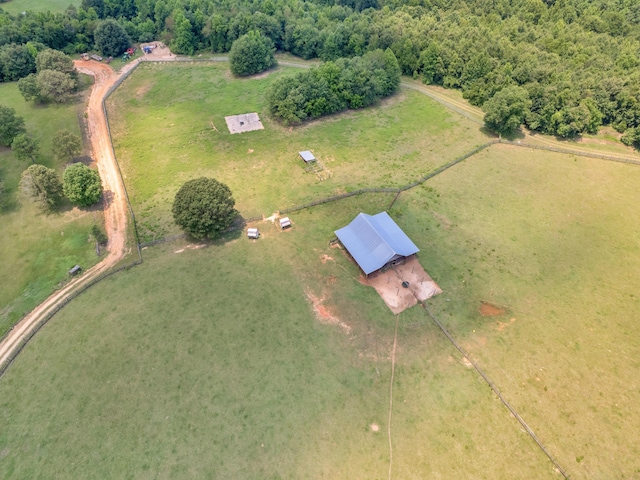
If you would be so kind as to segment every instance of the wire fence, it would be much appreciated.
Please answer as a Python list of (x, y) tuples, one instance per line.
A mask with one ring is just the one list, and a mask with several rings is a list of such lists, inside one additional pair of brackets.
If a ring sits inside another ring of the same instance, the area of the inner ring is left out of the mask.
[(498, 139), (497, 143), (507, 144), (514, 146), (542, 150), (591, 158), (595, 158), (614, 162), (640, 165), (640, 160), (631, 159), (626, 157), (622, 157), (614, 155), (602, 154), (571, 149), (569, 148), (548, 146), (542, 145), (532, 144), (520, 141), (511, 141), (503, 139)]
[(278, 211), (282, 214), (288, 214), (315, 206), (364, 194), (373, 193), (398, 193), (399, 189), (397, 188), (365, 188), (342, 194), (322, 198), (301, 205), (297, 205)]
[[(10, 354), (0, 365), (0, 377), (2, 377), (18, 355), (19, 355), (29, 342), (49, 321), (57, 313), (75, 298), (99, 282), (119, 272), (129, 269), (142, 263), (142, 259), (138, 259), (131, 263), (118, 267), (97, 276), (70, 293), (61, 301), (54, 306), (46, 315), (39, 320), (34, 328), (24, 337), (20, 341)], [(14, 326), (7, 334), (16, 326)]]
[(440, 104), (477, 124), (484, 125), (483, 119), (478, 115), (458, 107), (452, 102), (435, 94), (420, 86), (406, 82), (401, 82), (401, 86), (407, 88), (417, 91), (429, 97)]
[(141, 253), (140, 240), (135, 214), (132, 207), (120, 165), (117, 158), (113, 145), (113, 141), (108, 114), (106, 106), (106, 101), (116, 88), (121, 85), (124, 80), (130, 76), (140, 63), (140, 61), (118, 79), (107, 91), (101, 101), (101, 104), (109, 138), (109, 147), (118, 170), (123, 190), (125, 194), (127, 205), (132, 222), (135, 242), (139, 260), (142, 262), (142, 257)]
[(535, 442), (552, 463), (560, 474), (566, 479), (570, 478), (565, 471), (553, 456), (546, 448), (526, 422), (517, 412), (504, 397), (494, 383), (488, 376), (462, 347), (458, 344), (450, 333), (428, 308), (424, 302), (419, 302), (429, 316), (452, 344), (474, 368), (477, 372), (489, 386), (503, 404), (523, 427), (527, 433)]

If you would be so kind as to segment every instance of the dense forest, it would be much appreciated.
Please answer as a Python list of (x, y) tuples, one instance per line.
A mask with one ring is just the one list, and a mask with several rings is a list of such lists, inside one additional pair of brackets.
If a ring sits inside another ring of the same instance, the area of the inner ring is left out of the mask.
[(637, 0), (214, 0), (83, 0), (81, 8), (70, 7), (61, 14), (27, 12), (14, 17), (0, 10), (0, 79), (9, 80), (32, 73), (33, 63), (26, 58), (31, 41), (72, 54), (95, 48), (94, 32), (102, 20), (115, 18), (133, 41), (163, 40), (176, 53), (189, 55), (200, 51), (227, 52), (240, 36), (255, 30), (270, 38), (277, 49), (308, 59), (317, 58), (325, 61), (361, 56), (370, 51), (390, 49), (395, 55), (402, 73), (449, 88), (458, 88), (472, 104), (481, 106), (505, 87), (521, 87), (527, 94), (524, 122), (529, 129), (565, 137), (596, 132), (600, 125), (610, 125), (622, 134), (623, 142), (640, 147), (640, 5)]

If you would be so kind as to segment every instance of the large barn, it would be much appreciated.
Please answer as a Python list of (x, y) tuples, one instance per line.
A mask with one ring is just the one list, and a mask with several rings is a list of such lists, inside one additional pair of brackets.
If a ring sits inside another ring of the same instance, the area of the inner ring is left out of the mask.
[(419, 251), (417, 247), (391, 218), (386, 211), (375, 215), (361, 213), (348, 225), (334, 232), (340, 241), (357, 263), (364, 273), (368, 275), (399, 259), (413, 255)]

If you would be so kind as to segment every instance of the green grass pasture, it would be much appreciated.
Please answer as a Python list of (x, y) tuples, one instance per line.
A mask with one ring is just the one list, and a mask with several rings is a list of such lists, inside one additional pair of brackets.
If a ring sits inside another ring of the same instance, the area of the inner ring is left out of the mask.
[[(293, 229), (281, 233), (271, 222), (258, 223), (263, 238), (253, 243), (237, 232), (203, 249), (179, 242), (146, 249), (146, 263), (103, 281), (70, 304), (41, 331), (0, 382), (0, 477), (128, 478), (358, 479), (387, 478), (390, 459), (387, 431), (391, 427), (393, 479), (454, 478), (538, 479), (561, 478), (540, 450), (418, 306), (395, 318), (374, 291), (358, 283), (358, 269), (340, 250), (327, 245), (334, 232), (360, 212), (375, 213), (387, 208), (393, 195), (368, 194), (292, 214)], [(635, 323), (640, 314), (640, 227), (635, 219), (640, 189), (640, 167), (497, 144), (399, 197), (390, 214), (421, 249), (419, 260), (445, 292), (428, 302), (429, 307), (486, 372), (572, 478), (636, 478), (640, 472), (640, 388), (640, 344)], [(114, 96), (110, 108), (117, 147), (137, 214), (149, 236), (174, 232), (168, 214), (173, 194), (184, 180), (206, 173), (230, 184), (243, 214), (249, 216), (348, 189), (397, 185), (418, 177), (484, 141), (478, 131), (418, 94), (403, 92), (374, 109), (341, 115), (290, 130), (269, 123), (260, 94), (273, 77), (291, 72), (285, 68), (258, 79), (232, 80), (222, 66), (150, 65), (135, 73)], [(224, 114), (260, 112), (266, 130), (232, 136), (225, 132)], [(305, 171), (296, 153), (312, 147), (333, 173), (324, 181)], [(391, 425), (388, 418), (394, 321), (399, 323)], [(483, 301), (504, 309), (501, 315), (485, 318), (478, 312)]]
[[(410, 182), (485, 141), (472, 122), (452, 116), (440, 105), (413, 91), (403, 91), (382, 103), (380, 107), (337, 115), (299, 127), (285, 128), (272, 122), (267, 114), (264, 98), (265, 89), (279, 76), (295, 74), (296, 68), (281, 68), (265, 76), (240, 80), (229, 77), (227, 63), (196, 64), (143, 64), (112, 96), (108, 104), (116, 153), (125, 173), (127, 185), (141, 228), (142, 238), (149, 239), (177, 232), (171, 218), (170, 209), (175, 193), (185, 181), (198, 176), (213, 176), (228, 184), (234, 193), (238, 208), (245, 217), (251, 217), (330, 195), (367, 187), (396, 187)], [(224, 116), (258, 111), (265, 130), (230, 135), (224, 120)], [(320, 179), (312, 172), (307, 172), (297, 152), (311, 148), (325, 168)]]
[(81, 3), (81, 0), (10, 0), (9, 2), (0, 4), (0, 8), (13, 15), (19, 14), (25, 11), (29, 11), (42, 12), (51, 11), (52, 13), (63, 12), (71, 5), (79, 7)]
[[(639, 472), (640, 390), (636, 387), (640, 372), (637, 320), (640, 315), (640, 272), (639, 225), (635, 220), (640, 188), (640, 170), (637, 166), (496, 145), (404, 196), (396, 203), (403, 227), (422, 249), (422, 262), (446, 292), (432, 301), (434, 312), (487, 372), (573, 478), (635, 478)], [(505, 308), (504, 316), (483, 317), (478, 313), (482, 300)]]
[[(102, 224), (102, 213), (98, 210), (73, 209), (68, 205), (62, 208), (60, 212), (48, 215), (40, 213), (30, 201), (20, 199), (18, 188), (21, 173), (30, 165), (30, 161), (21, 161), (7, 148), (0, 150), (0, 178), (4, 182), (5, 188), (0, 215), (0, 259), (2, 274), (0, 285), (0, 335), (4, 333), (19, 317), (39, 303), (51, 293), (58, 283), (66, 279), (68, 269), (78, 263), (86, 268), (94, 264), (97, 259), (93, 245), (89, 242), (89, 231), (93, 223)], [(18, 115), (24, 117), (27, 131), (41, 142), (41, 155), (38, 162), (55, 169), (62, 176), (63, 164), (54, 159), (51, 153), (50, 139), (58, 130), (65, 129), (80, 134), (79, 116), (83, 110), (83, 100), (79, 99), (75, 104), (38, 106), (25, 102), (17, 88), (17, 83), (0, 84), (0, 102), (15, 109)]]
[[(281, 232), (271, 224), (261, 223), (263, 237), (255, 243), (237, 235), (209, 247), (194, 250), (179, 242), (148, 250), (145, 264), (106, 280), (74, 301), (40, 333), (0, 382), (0, 451), (0, 475), (4, 478), (33, 478), (43, 474), (67, 478), (122, 478), (313, 479), (387, 479), (389, 452), (387, 438), (391, 352), (395, 319), (373, 290), (357, 283), (357, 271), (340, 251), (329, 247), (326, 240), (357, 211), (377, 212), (391, 200), (385, 195), (355, 199), (297, 214), (291, 231)], [(429, 323), (418, 330), (399, 330), (392, 431), (394, 449), (393, 478), (550, 478), (551, 466), (475, 374), (460, 363), (458, 354)], [(347, 327), (320, 322), (312, 309), (310, 297), (323, 298), (322, 306)], [(400, 322), (419, 321), (424, 315), (416, 307), (400, 315)], [(370, 429), (375, 422), (381, 429), (376, 433)]]

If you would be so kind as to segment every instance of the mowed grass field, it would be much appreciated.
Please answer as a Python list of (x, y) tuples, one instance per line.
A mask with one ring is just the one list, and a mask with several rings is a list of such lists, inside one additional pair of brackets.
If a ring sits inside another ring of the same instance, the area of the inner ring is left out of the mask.
[(76, 7), (80, 6), (82, 0), (10, 0), (9, 2), (0, 4), (0, 8), (13, 15), (19, 14), (25, 11), (43, 12), (50, 11), (53, 13), (62, 12), (72, 5)]
[[(387, 434), (393, 446), (392, 478), (505, 478), (536, 479), (561, 478), (546, 457), (418, 305), (394, 317), (373, 290), (358, 283), (359, 270), (340, 250), (327, 245), (334, 232), (360, 212), (375, 213), (387, 208), (393, 196), (368, 194), (292, 214), (293, 229), (282, 233), (270, 222), (259, 222), (262, 238), (252, 243), (239, 232), (204, 248), (178, 242), (144, 250), (145, 264), (105, 280), (67, 306), (35, 339), (0, 381), (0, 476), (4, 478), (58, 477), (71, 478), (387, 478), (391, 459)], [(497, 144), (399, 197), (390, 214), (420, 248), (419, 261), (445, 291), (427, 305), (492, 379), (572, 478), (634, 478), (639, 475), (640, 361), (637, 331), (640, 255), (635, 208), (640, 190), (640, 169), (634, 166)], [(114, 97), (118, 155), (127, 159), (125, 178), (145, 221), (157, 217), (158, 232), (170, 230), (170, 193), (185, 179), (208, 173), (231, 183), (242, 212), (275, 210), (278, 197), (271, 190), (280, 189), (291, 204), (342, 189), (394, 185), (393, 169), (383, 161), (357, 157), (358, 167), (345, 161), (323, 182), (301, 170), (299, 184), (290, 181), (299, 165), (296, 153), (268, 156), (306, 143), (304, 136), (339, 123), (354, 130), (404, 103), (407, 110), (420, 101), (436, 124), (432, 128), (426, 116), (416, 142), (432, 142), (437, 152), (438, 134), (453, 146), (458, 128), (468, 132), (466, 149), (485, 141), (481, 134), (427, 99), (404, 92), (376, 109), (336, 117), (297, 129), (266, 127), (282, 135), (282, 144), (272, 140), (263, 165), (290, 175), (254, 175), (256, 162), (237, 160), (251, 136), (227, 136), (229, 155), (209, 156), (202, 140), (191, 140), (189, 129), (158, 134), (159, 149), (182, 151), (182, 162), (158, 162), (146, 178), (136, 162), (150, 162), (151, 140), (128, 143), (126, 132), (144, 131), (124, 107), (144, 99), (154, 87), (137, 77), (140, 70), (123, 85), (140, 98)], [(402, 175), (420, 175), (459, 154), (451, 146), (424, 159), (404, 161)], [(178, 79), (199, 77), (202, 66), (179, 66), (174, 88), (157, 92), (164, 99), (187, 95)], [(356, 135), (349, 152), (366, 152), (371, 141), (400, 145), (382, 129), (360, 147)], [(395, 321), (399, 321), (391, 423), (388, 414)], [(251, 97), (267, 78), (243, 80), (246, 99)], [(483, 300), (504, 310), (493, 318), (479, 314)], [(168, 101), (165, 109), (156, 107), (160, 119), (179, 106)], [(242, 178), (254, 180), (256, 195), (241, 185)], [(168, 67), (147, 67), (160, 80)], [(151, 126), (160, 131), (166, 127), (159, 119)], [(405, 131), (394, 122), (389, 134)], [(215, 101), (206, 95), (193, 105)], [(139, 122), (150, 126), (141, 109)], [(212, 152), (222, 142), (209, 142)]]
[[(349, 219), (354, 211), (379, 212), (390, 198), (368, 196), (296, 215), (294, 229), (283, 233), (270, 224), (261, 225), (263, 236), (257, 243), (240, 236), (195, 251), (179, 243), (146, 250), (146, 263), (102, 282), (75, 301), (40, 333), (0, 382), (0, 452), (0, 475), (5, 478), (49, 476), (71, 478), (127, 478), (314, 479), (388, 478), (389, 454), (387, 438), (390, 371), (395, 319), (374, 291), (357, 283), (357, 271), (342, 253), (326, 244), (332, 230)], [(418, 330), (399, 330), (392, 435), (394, 446), (394, 478), (469, 477), (549, 478), (553, 470), (473, 371), (461, 365), (458, 354), (429, 323)], [(322, 306), (349, 329), (316, 315), (309, 297), (322, 299)], [(416, 308), (400, 315), (402, 322), (419, 322), (424, 315)]]
[[(200, 176), (213, 176), (229, 185), (237, 201), (237, 208), (244, 217), (271, 215), (274, 211), (329, 195), (370, 187), (395, 187), (406, 184), (486, 141), (471, 121), (450, 116), (444, 108), (415, 92), (404, 90), (382, 103), (381, 107), (341, 114), (297, 128), (286, 128), (274, 123), (267, 115), (264, 92), (278, 76), (295, 74), (300, 69), (282, 68), (263, 76), (241, 80), (231, 78), (226, 63), (192, 65), (176, 64), (143, 64), (109, 99), (108, 108), (116, 151), (126, 176), (127, 185), (143, 238), (148, 240), (177, 232), (170, 215), (171, 204), (178, 189), (185, 181)], [(264, 130), (232, 135), (228, 132), (224, 116), (257, 111), (265, 126)], [(307, 171), (297, 152), (311, 149), (325, 169), (318, 175)]]
[[(18, 186), (22, 172), (31, 164), (30, 160), (22, 161), (17, 159), (10, 149), (0, 147), (0, 180), (4, 182), (5, 192), (1, 200), (0, 219), (0, 336), (27, 311), (31, 309), (47, 297), (59, 282), (66, 280), (68, 270), (78, 263), (86, 269), (98, 261), (93, 244), (89, 242), (89, 233), (93, 223), (102, 224), (102, 211), (95, 209), (77, 209), (66, 203), (58, 213), (44, 214), (29, 201), (21, 198)], [(55, 160), (51, 152), (51, 138), (57, 131), (65, 129), (80, 135), (79, 116), (85, 107), (81, 97), (74, 104), (37, 106), (30, 102), (25, 102), (18, 90), (16, 82), (0, 84), (0, 104), (14, 108), (17, 114), (24, 119), (27, 132), (40, 141), (41, 154), (37, 162), (56, 170), (61, 179), (64, 168), (63, 162)]]

